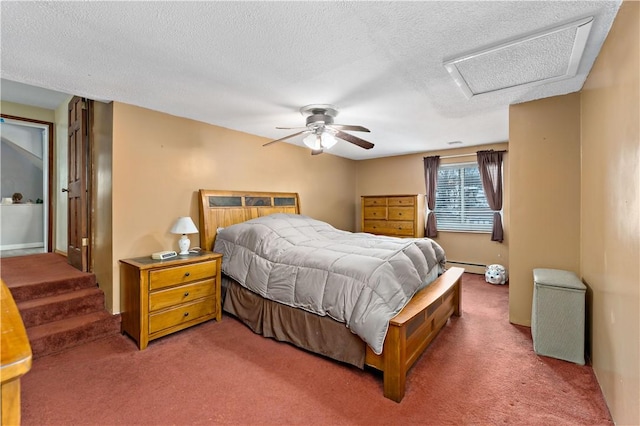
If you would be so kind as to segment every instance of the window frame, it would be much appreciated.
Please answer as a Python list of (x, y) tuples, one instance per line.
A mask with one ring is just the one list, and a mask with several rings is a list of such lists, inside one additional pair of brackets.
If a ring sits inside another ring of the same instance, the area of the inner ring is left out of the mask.
[[(486, 215), (489, 221), (479, 226), (465, 226), (462, 220), (458, 223), (452, 221), (443, 223), (441, 218), (443, 211), (438, 209), (438, 189), (441, 184), (440, 170), (445, 169), (453, 169), (462, 170), (473, 167), (479, 172), (479, 166), (477, 162), (456, 162), (458, 163), (441, 164), (438, 171), (438, 181), (436, 187), (436, 208), (433, 210), (436, 216), (438, 231), (449, 232), (474, 233), (491, 234), (493, 227), (493, 215), (495, 212), (489, 206), (482, 185), (481, 177), (479, 177), (480, 191), (486, 205), (486, 211), (483, 209), (481, 213)], [(469, 213), (469, 209), (464, 207), (464, 201), (460, 201), (461, 209), (456, 211), (462, 216)], [(464, 183), (462, 182), (456, 186), (461, 189), (459, 191), (462, 195), (460, 198), (464, 199), (465, 190), (462, 190)], [(461, 180), (464, 181), (464, 171), (461, 175)], [(431, 211), (427, 207), (427, 214)], [(499, 213), (502, 214), (502, 209)]]

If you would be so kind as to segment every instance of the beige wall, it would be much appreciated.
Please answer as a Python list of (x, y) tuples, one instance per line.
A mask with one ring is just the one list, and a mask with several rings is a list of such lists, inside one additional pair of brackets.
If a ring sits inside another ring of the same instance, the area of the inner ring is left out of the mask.
[(5, 101), (1, 101), (0, 104), (0, 112), (3, 114), (49, 122), (55, 122), (55, 112), (52, 110), (14, 103)]
[[(357, 176), (356, 193), (356, 217), (357, 229), (360, 230), (360, 197), (364, 195), (425, 194), (423, 157), (430, 155), (466, 155), (462, 157), (443, 159), (442, 164), (470, 162), (476, 161), (476, 151), (483, 149), (507, 150), (507, 143), (497, 144), (430, 152), (360, 161), (356, 163)], [(449, 260), (486, 265), (496, 263), (509, 267), (508, 249), (509, 245), (509, 184), (507, 179), (509, 167), (509, 153), (504, 156), (504, 166), (503, 175), (505, 196), (503, 201), (505, 240), (501, 243), (490, 241), (490, 234), (478, 233), (445, 232), (441, 230), (435, 240), (443, 246)], [(484, 273), (484, 268), (478, 267), (464, 266), (469, 272)]]
[[(299, 192), (302, 212), (342, 229), (353, 230), (355, 213), (355, 168), (354, 161), (326, 154), (311, 157), (310, 150), (284, 143), (261, 147), (268, 139), (120, 103), (113, 103), (113, 167), (112, 228), (113, 260), (111, 264), (113, 277), (113, 312), (119, 312), (119, 284), (118, 259), (148, 255), (158, 250), (177, 249), (177, 237), (168, 231), (177, 217), (188, 215), (197, 223), (199, 218), (197, 194), (198, 189), (217, 189), (283, 191)], [(198, 245), (198, 235), (191, 235), (192, 246)]]
[(579, 272), (580, 222), (580, 95), (576, 93), (511, 106), (509, 119), (510, 193), (510, 241), (509, 250), (510, 272), (510, 293), (509, 302), (510, 322), (530, 326), (533, 287), (533, 268), (555, 268)]
[(511, 164), (511, 239), (509, 254), (511, 268), (510, 283), (510, 318), (513, 323), (530, 325), (532, 286), (531, 270), (536, 267), (550, 267), (571, 270), (579, 274), (587, 286), (588, 339), (592, 365), (614, 420), (618, 424), (640, 424), (640, 108), (640, 2), (626, 1), (622, 6), (581, 93), (556, 97), (511, 106), (509, 148)]
[(112, 208), (113, 132), (113, 105), (95, 101), (91, 103), (90, 113), (92, 114), (91, 142), (92, 146), (91, 172), (92, 176), (91, 183), (91, 247), (91, 269), (96, 276), (100, 288), (104, 291), (106, 307), (112, 312), (119, 308), (113, 301), (119, 298), (119, 291), (114, 291), (114, 270), (112, 266), (114, 262), (113, 251), (112, 217), (113, 213)]
[(585, 84), (581, 95), (582, 129), (581, 270), (582, 277), (589, 289), (589, 309), (591, 320), (591, 354), (593, 367), (616, 424), (640, 424), (640, 349), (640, 147), (640, 64), (640, 2), (624, 2), (599, 56)]

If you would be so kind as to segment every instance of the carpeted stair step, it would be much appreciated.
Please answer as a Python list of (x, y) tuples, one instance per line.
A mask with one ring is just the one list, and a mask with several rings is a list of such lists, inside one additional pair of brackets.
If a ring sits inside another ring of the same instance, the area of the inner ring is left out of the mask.
[(35, 327), (50, 322), (58, 321), (71, 316), (83, 315), (104, 310), (104, 293), (97, 287), (85, 288), (74, 291), (25, 301), (17, 303), (18, 308), (22, 317), (25, 328)]
[(55, 253), (44, 253), (32, 255), (4, 258), (0, 259), (2, 277), (11, 292), (16, 303), (37, 298), (51, 296), (84, 288), (96, 287), (96, 278), (94, 274), (80, 271), (68, 264), (67, 258)]
[(115, 334), (120, 332), (120, 316), (111, 314), (103, 310), (98, 312), (73, 317), (33, 327), (27, 328), (27, 332), (30, 342), (34, 359), (40, 357), (56, 353), (81, 344)]
[(52, 296), (87, 288), (97, 288), (97, 282), (94, 274), (82, 274), (84, 275), (67, 278), (53, 279), (47, 279), (46, 281), (32, 282), (16, 285), (8, 285), (13, 297), (17, 304), (23, 301)]
[(104, 293), (96, 286), (96, 278), (94, 274), (80, 271), (68, 264), (66, 257), (53, 253), (44, 253), (33, 255), (0, 259), (2, 277), (11, 292), (21, 314), (32, 348), (33, 357), (36, 358), (55, 353), (120, 332), (120, 315), (112, 315), (104, 309)]

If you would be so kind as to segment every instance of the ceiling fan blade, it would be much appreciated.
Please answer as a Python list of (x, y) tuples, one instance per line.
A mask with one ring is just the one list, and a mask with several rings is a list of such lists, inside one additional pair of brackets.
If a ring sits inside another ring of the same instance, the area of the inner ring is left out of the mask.
[(335, 135), (335, 137), (342, 139), (348, 142), (352, 143), (365, 149), (370, 149), (374, 147), (374, 144), (365, 140), (347, 133), (338, 130)]
[(305, 129), (308, 127), (276, 127), (274, 128), (279, 129), (294, 130), (301, 129)]
[(362, 126), (356, 125), (346, 125), (336, 124), (332, 124), (327, 126), (327, 127), (332, 128), (336, 130), (357, 131), (366, 132), (370, 132), (370, 130)]
[(311, 151), (311, 155), (318, 155), (323, 153), (323, 149), (319, 149), (317, 150), (313, 150)]
[(304, 133), (308, 133), (310, 131), (308, 130), (304, 130), (299, 132), (298, 132), (284, 137), (279, 139), (268, 142), (264, 144), (263, 145), (263, 146), (267, 146), (272, 144), (278, 142), (288, 139), (289, 139)]

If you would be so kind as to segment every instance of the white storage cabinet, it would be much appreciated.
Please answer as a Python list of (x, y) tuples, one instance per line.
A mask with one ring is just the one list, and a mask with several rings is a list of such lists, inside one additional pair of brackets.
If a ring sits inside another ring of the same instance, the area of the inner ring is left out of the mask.
[(575, 273), (563, 270), (538, 268), (533, 270), (534, 284), (531, 325), (534, 351), (539, 355), (547, 356), (576, 363), (581, 365), (585, 365), (585, 297), (586, 287)]

